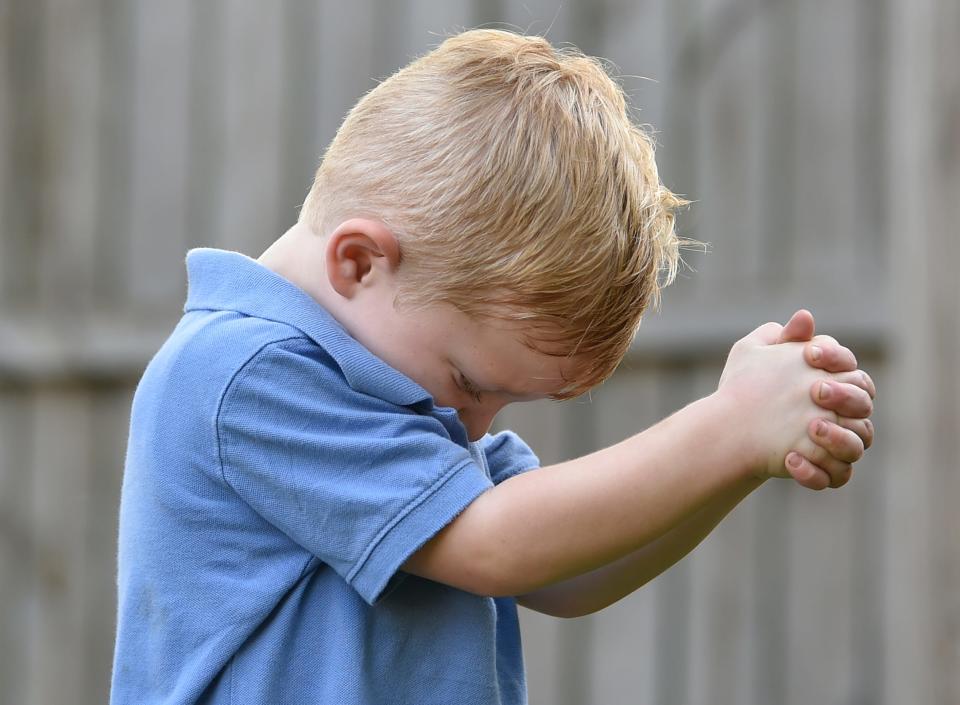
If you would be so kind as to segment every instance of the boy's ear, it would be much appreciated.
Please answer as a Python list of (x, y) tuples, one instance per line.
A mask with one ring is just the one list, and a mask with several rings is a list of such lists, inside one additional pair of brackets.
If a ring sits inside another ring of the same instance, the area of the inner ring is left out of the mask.
[(363, 218), (353, 218), (341, 223), (329, 236), (325, 255), (327, 275), (333, 289), (346, 298), (352, 298), (361, 287), (372, 285), (388, 279), (396, 270), (400, 262), (400, 249), (395, 234), (381, 222)]

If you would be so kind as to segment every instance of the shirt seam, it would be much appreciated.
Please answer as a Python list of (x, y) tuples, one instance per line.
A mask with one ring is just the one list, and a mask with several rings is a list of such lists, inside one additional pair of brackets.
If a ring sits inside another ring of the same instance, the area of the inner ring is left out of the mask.
[(217, 447), (217, 456), (220, 474), (226, 485), (239, 495), (238, 491), (227, 478), (225, 471), (225, 462), (224, 458), (226, 444), (221, 435), (221, 421), (224, 415), (231, 407), (231, 400), (227, 399), (233, 389), (234, 385), (253, 372), (257, 365), (263, 358), (268, 348), (279, 346), (290, 341), (305, 340), (304, 336), (291, 336), (286, 338), (269, 341), (256, 350), (243, 364), (238, 367), (226, 384), (219, 400), (215, 417), (215, 432)]

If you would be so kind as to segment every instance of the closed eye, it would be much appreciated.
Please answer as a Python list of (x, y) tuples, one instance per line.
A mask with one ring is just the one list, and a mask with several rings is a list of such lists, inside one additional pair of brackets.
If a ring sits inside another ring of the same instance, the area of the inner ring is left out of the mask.
[(478, 403), (480, 403), (482, 398), (482, 393), (470, 380), (461, 373), (458, 374), (458, 385), (464, 392), (468, 394)]

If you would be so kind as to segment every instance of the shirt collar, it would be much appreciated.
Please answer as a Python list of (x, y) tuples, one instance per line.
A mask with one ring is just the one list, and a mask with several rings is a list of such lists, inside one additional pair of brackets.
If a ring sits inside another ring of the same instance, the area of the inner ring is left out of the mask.
[(355, 339), (315, 300), (300, 288), (251, 258), (241, 253), (208, 248), (195, 248), (187, 253), (188, 295), (183, 311), (204, 310), (225, 310), (286, 324), (301, 331), (329, 354), (341, 369), (349, 385), (355, 390), (381, 398), (392, 403), (405, 406), (432, 400), (432, 396), (418, 384), (373, 354)]

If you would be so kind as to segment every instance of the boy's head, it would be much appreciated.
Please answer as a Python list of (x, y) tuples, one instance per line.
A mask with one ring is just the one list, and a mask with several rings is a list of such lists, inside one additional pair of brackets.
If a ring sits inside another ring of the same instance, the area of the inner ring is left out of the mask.
[(660, 183), (650, 137), (630, 121), (623, 92), (597, 61), (571, 49), (554, 49), (544, 38), (491, 30), (472, 30), (450, 38), (372, 89), (350, 112), (327, 151), (300, 214), (300, 222), (324, 237), (352, 217), (382, 220), (401, 246), (398, 306), (448, 303), (474, 319), (494, 319), (523, 326), (525, 342), (537, 351), (589, 361), (555, 398), (573, 397), (607, 378), (625, 354), (647, 307), (657, 302), (660, 289), (675, 277), (680, 243), (673, 230), (674, 210), (683, 202)]

